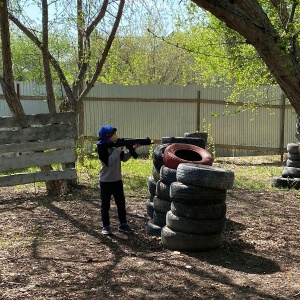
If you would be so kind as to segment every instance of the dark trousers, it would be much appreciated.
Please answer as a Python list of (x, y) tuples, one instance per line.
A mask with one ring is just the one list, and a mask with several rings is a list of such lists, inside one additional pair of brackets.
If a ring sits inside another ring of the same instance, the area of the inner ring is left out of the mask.
[(113, 196), (117, 207), (118, 216), (120, 224), (125, 223), (127, 223), (126, 218), (125, 198), (122, 179), (121, 181), (111, 182), (100, 182), (101, 209), (101, 215), (102, 219), (103, 227), (109, 226), (110, 224), (110, 220), (109, 215), (111, 196)]

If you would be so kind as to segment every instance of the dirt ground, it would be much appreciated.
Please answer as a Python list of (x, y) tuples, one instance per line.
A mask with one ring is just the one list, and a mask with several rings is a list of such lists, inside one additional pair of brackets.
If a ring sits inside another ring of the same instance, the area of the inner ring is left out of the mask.
[(112, 225), (115, 235), (111, 237), (101, 235), (99, 190), (82, 186), (68, 195), (51, 197), (46, 195), (44, 189), (31, 187), (24, 189), (0, 188), (0, 300), (19, 299), (49, 300), (54, 299), (85, 299), (89, 300), (108, 299), (264, 299), (300, 299), (300, 248), (299, 193), (287, 190), (248, 192), (244, 190), (229, 190), (227, 197), (227, 224), (222, 247), (211, 251), (192, 253), (173, 251), (163, 248), (159, 237), (149, 236), (146, 232), (146, 223), (149, 218), (146, 212), (147, 189), (140, 195), (127, 195), (127, 206), (129, 223), (135, 230), (135, 235), (129, 236), (117, 232), (116, 207), (112, 205), (111, 212)]

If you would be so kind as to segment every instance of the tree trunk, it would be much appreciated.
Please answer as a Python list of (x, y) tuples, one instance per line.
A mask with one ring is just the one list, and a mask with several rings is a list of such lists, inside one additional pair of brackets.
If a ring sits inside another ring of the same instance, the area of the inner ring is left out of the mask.
[(47, 0), (42, 0), (42, 18), (43, 36), (43, 40), (42, 51), (43, 61), (45, 80), (47, 95), (47, 100), (48, 108), (50, 113), (56, 113), (55, 98), (53, 88), (52, 76), (51, 72), (49, 55), (48, 46), (48, 5)]
[(14, 83), (14, 79), (12, 65), (12, 58), (10, 42), (10, 35), (8, 14), (7, 7), (7, 0), (2, 0), (0, 6), (0, 26), (2, 46), (3, 75), (3, 77), (0, 77), (0, 81), (6, 101), (10, 110), (13, 115), (24, 115), (25, 113), (19, 98), (15, 90)]

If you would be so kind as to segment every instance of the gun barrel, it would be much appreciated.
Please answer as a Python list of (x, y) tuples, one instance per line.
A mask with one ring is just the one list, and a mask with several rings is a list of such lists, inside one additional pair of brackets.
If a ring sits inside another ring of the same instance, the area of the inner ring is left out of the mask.
[(153, 143), (150, 138), (131, 139), (129, 138), (119, 138), (116, 142), (112, 143), (98, 144), (98, 147), (103, 148), (122, 147), (131, 147), (135, 145), (135, 144), (139, 144), (141, 146), (149, 145), (153, 144)]
[[(120, 142), (122, 142), (122, 140), (127, 144), (130, 145), (138, 144), (141, 145), (148, 145), (152, 144), (152, 140), (151, 142), (150, 138), (146, 138), (134, 139), (124, 138), (124, 139), (120, 139)], [(118, 141), (117, 142), (118, 144)]]

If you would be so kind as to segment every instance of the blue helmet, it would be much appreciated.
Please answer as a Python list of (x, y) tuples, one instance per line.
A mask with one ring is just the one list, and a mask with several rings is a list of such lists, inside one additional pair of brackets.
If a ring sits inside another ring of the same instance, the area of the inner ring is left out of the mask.
[(114, 135), (117, 130), (117, 128), (107, 125), (100, 128), (98, 135), (99, 135), (99, 140), (107, 140)]

